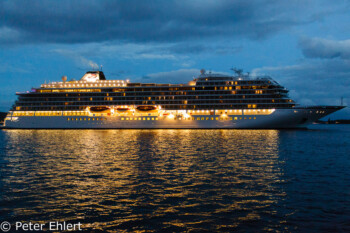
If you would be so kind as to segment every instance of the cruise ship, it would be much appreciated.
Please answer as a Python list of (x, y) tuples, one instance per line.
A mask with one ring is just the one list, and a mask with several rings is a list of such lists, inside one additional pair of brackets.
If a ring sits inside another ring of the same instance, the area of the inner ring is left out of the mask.
[(67, 82), (67, 77), (63, 76), (61, 82), (51, 82), (22, 93), (17, 93), (18, 99), (5, 118), (4, 127), (8, 129), (178, 129), (269, 129), (292, 128), (305, 128), (313, 122), (343, 108), (345, 106), (299, 106), (287, 95), (289, 91), (268, 76), (253, 77), (237, 72), (232, 76), (202, 71), (197, 77), (185, 84), (132, 83), (127, 80), (107, 80), (102, 71), (89, 71), (78, 81), (72, 80)]

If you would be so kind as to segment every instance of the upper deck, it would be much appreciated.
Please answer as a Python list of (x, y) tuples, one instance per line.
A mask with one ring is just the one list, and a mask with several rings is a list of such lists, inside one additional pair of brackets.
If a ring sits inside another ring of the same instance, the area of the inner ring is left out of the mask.
[[(51, 82), (47, 84), (46, 83), (41, 85), (40, 88), (34, 88), (37, 89), (65, 89), (88, 88), (99, 88), (122, 87), (178, 87), (201, 86), (231, 85), (242, 85), (253, 86), (256, 84), (270, 84), (275, 85), (278, 87), (282, 87), (275, 81), (271, 78), (267, 76), (261, 76), (253, 78), (246, 75), (240, 76), (230, 76), (222, 74), (211, 74), (213, 73), (205, 74), (207, 73), (202, 74), (185, 84), (170, 84), (148, 83), (132, 83), (128, 80), (107, 80), (104, 75), (102, 71), (89, 71), (78, 81), (75, 80), (58, 82)], [(62, 79), (66, 78), (64, 76)]]
[(84, 109), (89, 106), (148, 105), (158, 105), (165, 109), (217, 109), (221, 108), (230, 109), (261, 108), (287, 108), (294, 107), (295, 103), (287, 96), (288, 90), (283, 87), (269, 77), (265, 77), (231, 76), (219, 74), (202, 74), (185, 84), (132, 83), (127, 80), (107, 80), (101, 71), (88, 72), (78, 81), (73, 80), (69, 81), (64, 76), (62, 82), (51, 82), (47, 84), (43, 84), (38, 88), (32, 88), (31, 92), (17, 93), (19, 97), (13, 108), (20, 110), (65, 110)]

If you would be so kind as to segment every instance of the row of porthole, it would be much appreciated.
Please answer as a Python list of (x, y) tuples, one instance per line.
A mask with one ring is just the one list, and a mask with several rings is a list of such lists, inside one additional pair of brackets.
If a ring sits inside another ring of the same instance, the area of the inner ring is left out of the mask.
[[(256, 117), (231, 117), (227, 118), (211, 117), (193, 117), (191, 118), (184, 118), (183, 120), (231, 120), (240, 120), (244, 119), (245, 120), (250, 119), (248, 120), (254, 119), (255, 121)], [(92, 118), (88, 117), (90, 118), (67, 118), (67, 121), (100, 121), (107, 120), (107, 118)], [(121, 118), (121, 120), (158, 120), (158, 117), (136, 117), (134, 118)], [(182, 118), (178, 118), (178, 120), (182, 120), (183, 119)]]
[(123, 118), (122, 116), (121, 120), (158, 120), (158, 117), (142, 117), (128, 118)]
[(234, 117), (224, 118), (214, 117), (216, 118), (212, 117), (195, 117), (197, 118), (192, 118), (192, 120), (215, 120), (213, 119), (218, 120), (240, 120), (244, 119), (245, 120), (250, 119), (248, 120), (254, 119), (255, 121), (256, 117)]
[(107, 118), (92, 118), (88, 117), (90, 118), (67, 118), (67, 121), (100, 121), (107, 120)]
[[(226, 118), (212, 117), (193, 117), (191, 118), (176, 118), (179, 120), (232, 120), (240, 120), (244, 119), (245, 120), (250, 119), (248, 120), (254, 119), (255, 121), (256, 117), (230, 117)], [(137, 117), (133, 118), (121, 118), (121, 120), (158, 120), (158, 117)]]

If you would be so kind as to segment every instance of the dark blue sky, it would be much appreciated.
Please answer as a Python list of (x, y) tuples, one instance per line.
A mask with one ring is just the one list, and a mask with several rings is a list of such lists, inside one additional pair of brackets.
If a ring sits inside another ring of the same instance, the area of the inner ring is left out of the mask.
[[(350, 103), (350, 1), (340, 0), (325, 1), (319, 0), (241, 0), (212, 0), (116, 1), (87, 0), (75, 1), (26, 1), (6, 0), (0, 2), (0, 76), (1, 80), (0, 111), (7, 111), (16, 98), (15, 91), (25, 91), (46, 81), (59, 81), (62, 74), (78, 80), (86, 71), (102, 65), (108, 79), (129, 79), (133, 81), (170, 83), (187, 82), (203, 68), (217, 72), (230, 72), (230, 67), (238, 67), (255, 74), (268, 74), (290, 90), (291, 97), (299, 103), (307, 105), (317, 104), (330, 105), (338, 105), (343, 95), (345, 105)], [(349, 117), (349, 108), (338, 113), (335, 117)]]

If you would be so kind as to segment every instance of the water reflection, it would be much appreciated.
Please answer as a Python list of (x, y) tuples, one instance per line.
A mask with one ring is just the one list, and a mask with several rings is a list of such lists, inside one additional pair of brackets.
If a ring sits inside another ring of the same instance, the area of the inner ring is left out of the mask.
[(279, 131), (271, 130), (129, 130), (86, 130), (72, 131), (46, 130), (20, 131), (4, 131), (4, 154), (2, 168), (3, 173), (1, 182), (3, 191), (0, 201), (1, 217), (9, 221), (17, 220), (46, 222), (50, 220), (81, 221), (85, 229), (91, 229), (108, 231), (117, 230), (180, 231), (203, 230), (213, 231), (258, 230), (252, 225), (260, 223), (261, 230), (282, 229), (276, 208), (285, 195), (281, 187), (283, 172), (279, 155)]

